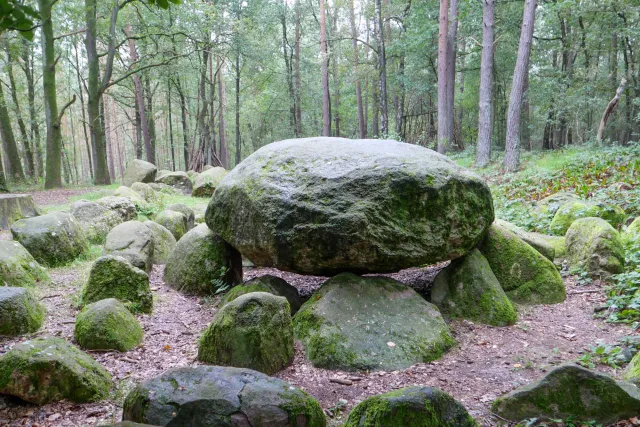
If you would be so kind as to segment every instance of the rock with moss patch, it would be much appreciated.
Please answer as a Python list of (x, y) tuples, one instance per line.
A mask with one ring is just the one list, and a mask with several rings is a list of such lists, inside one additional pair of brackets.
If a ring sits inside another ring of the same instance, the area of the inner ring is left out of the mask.
[(543, 240), (554, 248), (554, 263), (557, 264), (562, 264), (562, 263), (566, 257), (566, 240), (564, 236), (554, 236), (539, 234), (538, 237)]
[(297, 289), (289, 284), (284, 280), (278, 277), (270, 275), (264, 275), (244, 282), (230, 289), (221, 300), (220, 308), (242, 295), (254, 292), (266, 292), (286, 298), (291, 308), (291, 315), (293, 315), (298, 311), (302, 304), (299, 294)]
[(478, 247), (483, 256), (487, 259), (492, 270), (508, 297), (513, 301), (520, 304), (551, 304), (563, 302), (566, 297), (566, 290), (563, 280), (554, 264), (512, 232), (497, 224), (493, 224), (482, 243)]
[(236, 427), (251, 426), (286, 427), (325, 427), (326, 421), (321, 407), (316, 400), (304, 392), (279, 379), (248, 369), (214, 366), (199, 366), (172, 369), (159, 376), (143, 381), (125, 399), (123, 411), (123, 420), (159, 425), (173, 425), (177, 426), (200, 425), (206, 419), (207, 425)]
[(71, 213), (77, 219), (85, 234), (90, 243), (99, 244), (104, 243), (107, 235), (112, 228), (123, 222), (123, 218), (118, 211), (109, 209), (104, 205), (99, 203), (86, 200), (81, 200), (74, 202), (71, 206)]
[(0, 336), (16, 336), (24, 334), (36, 332), (43, 325), (46, 310), (34, 297), (28, 289), (19, 287), (0, 287)]
[(137, 218), (138, 215), (136, 207), (127, 197), (106, 196), (96, 200), (96, 204), (97, 203), (103, 206), (119, 215), (121, 219), (121, 222), (129, 221)]
[(198, 175), (199, 177), (200, 173), (196, 171), (192, 170), (189, 170), (186, 172), (188, 177), (194, 182), (197, 177)]
[(567, 203), (560, 207), (554, 216), (550, 226), (550, 230), (552, 234), (561, 236), (565, 234), (573, 222), (579, 218), (596, 217), (604, 219), (610, 223), (613, 227), (617, 227), (624, 222), (626, 215), (623, 209), (616, 205), (610, 205), (588, 201), (573, 201)]
[(107, 236), (104, 249), (104, 253), (123, 257), (136, 267), (144, 270), (148, 272), (151, 270), (154, 251), (153, 240), (153, 235), (150, 229), (141, 222), (137, 221), (127, 221), (113, 228)]
[(6, 240), (0, 240), (0, 286), (21, 287), (29, 287), (34, 286), (39, 283), (48, 283), (50, 278), (47, 272), (19, 242)]
[(211, 197), (219, 184), (228, 173), (226, 169), (222, 167), (213, 167), (199, 174), (195, 180), (194, 183), (192, 195), (195, 197)]
[(88, 241), (79, 223), (69, 212), (53, 212), (48, 214), (18, 221), (12, 225), (11, 230), (14, 239), (21, 243), (38, 262), (45, 266), (54, 267), (65, 265), (72, 261), (88, 249)]
[(93, 402), (101, 400), (107, 397), (112, 384), (110, 375), (102, 366), (87, 354), (60, 338), (37, 338), (16, 345), (0, 358), (0, 393), (15, 396), (34, 404), (41, 405), (66, 399), (78, 403)]
[(505, 418), (516, 421), (532, 418), (537, 418), (542, 420), (571, 418), (582, 421), (596, 421), (600, 423), (609, 424), (638, 415), (640, 410), (640, 391), (633, 384), (617, 381), (607, 375), (586, 369), (577, 365), (567, 364), (553, 369), (541, 379), (530, 384), (519, 388), (497, 399), (492, 406), (492, 411)]
[(183, 196), (183, 195), (182, 191), (176, 189), (168, 185), (154, 182), (155, 183), (149, 183), (149, 186), (157, 192), (161, 194), (161, 195), (165, 194), (171, 196)]
[(169, 257), (176, 245), (176, 239), (170, 231), (156, 222), (147, 220), (143, 224), (151, 230), (153, 246), (154, 247), (152, 261), (153, 264), (164, 265), (168, 261)]
[(149, 284), (149, 279), (147, 273), (135, 267), (124, 257), (108, 255), (98, 258), (94, 263), (90, 271), (88, 280), (83, 290), (81, 299), (84, 306), (108, 298), (114, 298), (126, 304), (132, 312), (141, 312), (150, 313), (152, 309), (153, 299)]
[(391, 370), (404, 369), (416, 363), (428, 362), (437, 359), (454, 344), (450, 331), (436, 306), (426, 301), (412, 289), (392, 279), (384, 277), (362, 277), (349, 273), (343, 273), (326, 281), (300, 309), (294, 318), (294, 330), (296, 338), (302, 342), (307, 356), (314, 366), (329, 369), (358, 370)]
[(131, 313), (118, 299), (108, 298), (88, 305), (77, 315), (75, 326), (75, 341), (83, 348), (91, 350), (115, 350), (124, 352), (133, 349), (142, 342), (143, 331), (137, 320)]
[(400, 389), (368, 398), (354, 407), (343, 427), (403, 427), (407, 426), (416, 427), (476, 427), (477, 425), (465, 408), (448, 394), (436, 388), (420, 386), (414, 386)]
[(162, 204), (162, 195), (154, 190), (150, 185), (146, 183), (137, 182), (132, 184), (130, 188), (137, 193), (151, 206), (158, 205)]
[(548, 259), (554, 261), (556, 256), (555, 251), (555, 246), (548, 241), (548, 237), (555, 237), (553, 236), (547, 236), (540, 233), (529, 232), (509, 222), (498, 219), (494, 222), (499, 225), (511, 231), (518, 236), (518, 237), (531, 246)]
[(176, 204), (172, 204), (166, 207), (166, 210), (178, 212), (182, 213), (186, 217), (187, 221), (187, 231), (194, 228), (195, 222), (195, 213), (193, 209), (186, 205), (181, 203)]
[(485, 258), (477, 249), (473, 249), (469, 254), (453, 261), (436, 276), (431, 292), (431, 302), (435, 304), (445, 316), (468, 319), (474, 321), (495, 326), (502, 326), (511, 325), (517, 322), (517, 313)]
[(242, 281), (242, 267), (241, 254), (209, 229), (204, 223), (187, 232), (177, 243), (166, 265), (164, 272), (164, 279), (166, 284), (186, 294), (199, 295), (207, 295), (214, 294), (218, 289), (233, 286)]
[(200, 339), (197, 359), (203, 362), (218, 365), (253, 369), (271, 375), (283, 369), (292, 363), (294, 355), (294, 337), (289, 304), (285, 298), (264, 292), (253, 292), (241, 296), (221, 308), (214, 317), (212, 322)]
[(607, 277), (613, 274), (621, 273), (624, 269), (624, 248), (619, 233), (606, 221), (600, 218), (582, 218), (573, 222), (566, 234), (567, 257), (571, 266), (582, 269), (597, 277)]
[(387, 272), (456, 258), (465, 254), (479, 242), (494, 219), (493, 205), (489, 188), (482, 179), (443, 156), (423, 147), (389, 140), (355, 140), (319, 137), (276, 142), (260, 148), (231, 171), (219, 184), (210, 201), (205, 219), (210, 228), (231, 244), (255, 264), (303, 274), (331, 275), (341, 272)]
[(630, 382), (635, 384), (640, 387), (640, 350), (632, 359), (626, 369), (625, 374), (625, 379)]
[(193, 184), (189, 177), (185, 172), (181, 171), (176, 171), (174, 172), (168, 171), (155, 178), (157, 179), (154, 182), (167, 185), (181, 192), (186, 195), (191, 195), (193, 186)]
[(149, 424), (144, 424), (127, 421), (123, 421), (121, 422), (105, 425), (101, 425), (98, 427), (156, 427), (158, 426), (153, 426)]
[(581, 201), (580, 197), (572, 193), (564, 192), (557, 192), (546, 197), (540, 200), (535, 203), (535, 211), (540, 214), (550, 215), (554, 215), (561, 207), (568, 203), (574, 202)]
[(130, 187), (133, 183), (138, 182), (147, 183), (154, 182), (157, 172), (156, 166), (151, 163), (139, 159), (135, 159), (129, 163), (124, 173), (122, 180), (122, 185)]
[(139, 211), (143, 211), (151, 209), (151, 205), (144, 199), (142, 195), (128, 187), (124, 186), (120, 186), (119, 188), (114, 191), (114, 196), (119, 197), (123, 197), (129, 199), (136, 207)]
[(625, 231), (626, 234), (633, 236), (640, 236), (640, 217), (637, 217), (628, 225)]
[(39, 207), (35, 204), (31, 195), (29, 194), (0, 194), (0, 230), (9, 228), (13, 223), (21, 219), (34, 217), (43, 214)]
[(170, 231), (177, 241), (181, 239), (188, 231), (188, 221), (186, 217), (181, 213), (176, 211), (170, 210), (163, 210), (153, 217), (155, 222), (156, 222)]

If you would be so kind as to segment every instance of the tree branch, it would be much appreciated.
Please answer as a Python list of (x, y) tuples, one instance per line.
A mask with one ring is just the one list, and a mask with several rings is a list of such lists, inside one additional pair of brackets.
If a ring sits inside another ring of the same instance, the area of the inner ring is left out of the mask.
[(82, 28), (77, 30), (54, 37), (54, 41), (57, 40), (62, 39), (62, 38), (85, 32), (86, 32), (86, 28)]
[(68, 109), (76, 100), (76, 95), (74, 94), (71, 100), (64, 105), (59, 114), (56, 122), (57, 126), (60, 126), (61, 121), (64, 114), (67, 108)]
[(135, 74), (144, 70), (160, 66), (167, 65), (174, 60), (179, 58), (186, 57), (192, 54), (194, 52), (190, 52), (186, 54), (177, 55), (167, 59), (164, 61), (158, 63), (148, 64), (144, 66), (135, 68), (109, 83), (104, 87), (104, 90), (119, 83), (124, 80)]

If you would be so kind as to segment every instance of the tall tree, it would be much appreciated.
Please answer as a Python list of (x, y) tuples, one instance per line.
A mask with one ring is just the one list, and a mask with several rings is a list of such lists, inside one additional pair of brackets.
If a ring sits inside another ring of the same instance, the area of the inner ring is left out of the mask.
[(321, 62), (322, 84), (322, 106), (323, 128), (323, 136), (331, 136), (330, 104), (329, 84), (328, 75), (328, 59), (326, 21), (325, 0), (320, 0), (320, 46)]
[(360, 78), (358, 72), (359, 59), (358, 42), (358, 31), (356, 26), (354, 4), (354, 0), (350, 0), (350, 23), (352, 40), (353, 50), (353, 72), (355, 83), (355, 88), (357, 108), (359, 136), (361, 138), (366, 138), (366, 123), (364, 119), (364, 115), (362, 97)]
[(526, 0), (525, 2), (518, 53), (513, 77), (507, 116), (507, 124), (506, 147), (504, 163), (504, 167), (506, 171), (516, 171), (519, 165), (520, 123), (525, 80), (525, 74), (529, 72), (529, 62), (534, 29), (535, 17), (535, 12), (537, 4), (537, 0)]
[(22, 52), (23, 68), (27, 82), (27, 88), (29, 108), (29, 117), (32, 139), (35, 151), (35, 165), (37, 168), (37, 172), (36, 176), (40, 178), (44, 176), (44, 157), (41, 143), (39, 123), (37, 119), (35, 99), (35, 83), (33, 75), (34, 71), (33, 69), (32, 52), (32, 44), (25, 39), (23, 39), (23, 48)]
[(2, 139), (4, 149), (7, 156), (7, 176), (15, 180), (20, 181), (24, 180), (25, 177), (17, 145), (11, 124), (11, 121), (5, 99), (2, 85), (0, 82), (0, 135)]
[(491, 155), (491, 146), (493, 130), (492, 112), (493, 110), (493, 74), (494, 52), (494, 0), (483, 0), (483, 21), (481, 69), (480, 84), (479, 107), (478, 132), (476, 155), (476, 167), (485, 167), (489, 163)]
[(225, 80), (223, 74), (224, 61), (218, 60), (218, 82), (219, 100), (218, 113), (219, 117), (218, 122), (219, 127), (220, 149), (220, 160), (224, 168), (229, 168), (229, 160), (228, 145), (226, 137), (226, 121), (225, 117), (226, 103), (226, 95)]
[(375, 0), (376, 26), (375, 34), (377, 39), (378, 61), (378, 69), (379, 97), (380, 107), (379, 111), (380, 115), (380, 131), (383, 137), (388, 134), (388, 110), (387, 87), (386, 55), (384, 29), (385, 25), (384, 24), (382, 12), (381, 0)]
[(296, 137), (299, 138), (302, 136), (301, 90), (300, 58), (301, 52), (300, 53), (301, 33), (301, 22), (300, 0), (296, 0), (295, 7), (295, 56), (294, 60), (295, 88), (295, 104), (296, 112), (295, 110), (296, 122)]
[(18, 97), (17, 87), (13, 73), (13, 58), (8, 47), (7, 52), (7, 72), (10, 84), (11, 95), (14, 106), (22, 144), (25, 156), (25, 171), (28, 176), (34, 176), (35, 170), (34, 159), (22, 114)]
[(458, 0), (440, 0), (439, 23), (438, 66), (438, 127), (437, 148), (439, 153), (446, 153), (454, 139), (454, 111), (453, 107), (454, 103), (455, 85), (455, 39), (457, 35), (457, 28)]

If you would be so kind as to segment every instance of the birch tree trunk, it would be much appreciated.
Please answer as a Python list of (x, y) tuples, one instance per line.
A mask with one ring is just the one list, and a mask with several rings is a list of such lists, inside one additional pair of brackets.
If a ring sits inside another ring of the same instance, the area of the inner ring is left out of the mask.
[(492, 116), (493, 78), (494, 34), (494, 0), (483, 0), (483, 27), (480, 86), (479, 105), (478, 136), (476, 152), (476, 167), (486, 167), (490, 161), (491, 153), (491, 146), (493, 130)]
[(505, 171), (510, 172), (517, 170), (519, 163), (520, 127), (520, 123), (525, 77), (525, 73), (529, 73), (529, 63), (534, 27), (537, 0), (526, 0), (525, 2), (522, 26), (517, 58), (513, 77), (507, 116), (506, 150), (505, 154), (504, 165)]

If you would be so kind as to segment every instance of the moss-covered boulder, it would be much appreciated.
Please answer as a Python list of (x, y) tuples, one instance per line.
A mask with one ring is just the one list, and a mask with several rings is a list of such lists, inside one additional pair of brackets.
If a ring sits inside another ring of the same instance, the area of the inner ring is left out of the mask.
[(293, 427), (325, 427), (326, 421), (321, 407), (316, 400), (304, 392), (279, 379), (248, 369), (214, 366), (200, 366), (174, 369), (168, 371), (159, 376), (143, 381), (125, 399), (123, 411), (123, 420), (133, 421), (155, 425), (189, 426), (202, 425), (206, 419), (206, 425), (235, 427), (248, 426)]
[(511, 325), (517, 322), (517, 313), (485, 258), (477, 249), (473, 249), (469, 254), (453, 261), (436, 276), (431, 292), (431, 302), (435, 304), (445, 316), (468, 319), (473, 321), (496, 326), (502, 326)]
[(566, 245), (567, 257), (572, 267), (580, 268), (597, 277), (607, 277), (613, 274), (621, 273), (624, 269), (624, 248), (619, 233), (606, 221), (600, 218), (582, 218), (573, 222), (566, 234)]
[(0, 230), (9, 228), (13, 223), (21, 219), (34, 217), (42, 214), (42, 212), (33, 200), (31, 194), (0, 194)]
[(635, 384), (640, 388), (640, 350), (632, 359), (629, 364), (625, 371), (625, 379), (630, 382)]
[(88, 249), (89, 245), (86, 237), (79, 223), (69, 212), (54, 212), (45, 215), (19, 220), (12, 225), (11, 230), (14, 239), (21, 243), (40, 264), (50, 267), (62, 266), (72, 261)]
[(551, 304), (563, 302), (566, 297), (566, 290), (563, 280), (554, 264), (512, 232), (497, 224), (493, 224), (482, 243), (478, 247), (483, 256), (487, 259), (492, 270), (508, 297), (513, 301), (520, 304)]
[(137, 320), (131, 313), (118, 299), (108, 298), (88, 305), (76, 316), (75, 331), (75, 340), (83, 349), (98, 350), (115, 350), (124, 352), (133, 349), (142, 342), (143, 331)]
[(89, 242), (96, 244), (103, 244), (109, 231), (117, 225), (123, 222), (123, 217), (119, 212), (109, 209), (104, 205), (99, 203), (86, 200), (80, 200), (75, 202), (71, 206), (71, 213), (77, 219), (85, 234)]
[(564, 236), (553, 236), (541, 234), (538, 234), (538, 238), (545, 241), (545, 242), (553, 247), (554, 251), (554, 262), (557, 264), (561, 264), (566, 257), (566, 240)]
[(0, 358), (0, 393), (18, 397), (28, 402), (40, 405), (65, 399), (78, 403), (93, 402), (101, 400), (107, 397), (112, 384), (110, 375), (102, 366), (87, 354), (60, 338), (37, 338), (16, 345)]
[(600, 423), (609, 424), (636, 416), (640, 413), (640, 390), (632, 384), (617, 381), (607, 375), (586, 369), (577, 365), (567, 364), (554, 368), (541, 379), (530, 384), (519, 388), (497, 399), (492, 406), (492, 411), (509, 420), (518, 421), (533, 418), (544, 420), (569, 418), (582, 421), (596, 421)]
[(127, 221), (113, 228), (107, 236), (104, 250), (104, 254), (119, 256), (123, 257), (136, 267), (144, 270), (148, 272), (151, 270), (154, 251), (153, 240), (153, 235), (151, 229), (146, 226), (141, 222), (137, 221)]
[(400, 389), (368, 398), (356, 406), (349, 415), (343, 427), (477, 427), (476, 423), (463, 406), (447, 393), (431, 387), (414, 386)]
[(226, 286), (234, 286), (242, 281), (242, 262), (240, 253), (211, 231), (204, 223), (187, 232), (177, 243), (166, 265), (164, 272), (164, 279), (166, 284), (186, 294), (199, 295), (209, 295), (214, 293), (219, 289)]
[(167, 185), (181, 192), (186, 195), (191, 195), (193, 186), (193, 184), (189, 177), (185, 172), (181, 171), (177, 171), (173, 172), (169, 171), (165, 171), (167, 172), (156, 177), (155, 183), (158, 183)]
[(294, 337), (289, 304), (285, 298), (262, 292), (254, 292), (240, 296), (220, 309), (214, 317), (212, 322), (200, 339), (197, 359), (203, 362), (223, 366), (230, 366), (253, 369), (271, 375), (283, 369), (292, 363), (294, 355)]
[(114, 197), (123, 197), (128, 199), (135, 205), (138, 210), (146, 210), (150, 209), (151, 205), (137, 192), (126, 186), (121, 186), (114, 191)]
[(87, 282), (82, 292), (81, 301), (84, 306), (108, 298), (114, 298), (126, 304), (130, 311), (150, 313), (152, 311), (153, 297), (150, 288), (148, 275), (142, 270), (135, 267), (124, 257), (108, 255), (98, 258), (92, 265)]
[(121, 219), (120, 223), (121, 222), (129, 221), (137, 218), (138, 214), (135, 204), (129, 199), (125, 197), (107, 196), (96, 200), (96, 204), (97, 203), (103, 206), (119, 215)]
[(193, 209), (186, 205), (181, 203), (176, 204), (172, 204), (166, 207), (166, 210), (178, 212), (182, 213), (186, 217), (187, 221), (187, 230), (191, 230), (195, 224), (195, 213)]
[(616, 205), (609, 205), (601, 203), (597, 203), (588, 201), (572, 201), (561, 206), (555, 214), (550, 225), (550, 230), (552, 234), (561, 236), (565, 234), (571, 225), (576, 219), (590, 217), (596, 217), (604, 219), (610, 223), (613, 227), (617, 227), (623, 223), (626, 217), (624, 210)]
[(156, 427), (158, 426), (153, 426), (149, 424), (144, 424), (127, 421), (123, 421), (121, 422), (105, 425), (101, 425), (98, 427)]
[(155, 264), (164, 265), (168, 261), (169, 257), (176, 245), (176, 239), (170, 231), (156, 222), (147, 220), (143, 224), (151, 230), (152, 234), (152, 240), (154, 249), (153, 252), (152, 263)]
[(546, 197), (540, 200), (535, 203), (535, 211), (540, 214), (550, 215), (554, 215), (561, 207), (568, 203), (581, 201), (581, 198), (575, 194), (566, 192), (557, 192)]
[(155, 183), (149, 183), (149, 186), (157, 192), (161, 194), (162, 195), (177, 196), (181, 196), (183, 195), (182, 191), (181, 191), (170, 186), (165, 184), (159, 183), (153, 182)]
[(122, 185), (129, 187), (136, 182), (149, 183), (155, 180), (157, 172), (156, 166), (151, 163), (142, 160), (136, 159), (128, 164), (122, 179)]
[(170, 210), (163, 210), (154, 216), (154, 221), (169, 230), (176, 240), (180, 240), (188, 231), (188, 222), (186, 217), (181, 213), (176, 211)]
[(14, 241), (4, 240), (0, 240), (0, 286), (21, 287), (30, 287), (40, 283), (48, 283), (50, 278), (47, 272), (20, 243)]
[(0, 336), (16, 336), (24, 334), (36, 332), (43, 324), (46, 311), (44, 307), (36, 300), (29, 290), (25, 288), (15, 287), (0, 287)]
[(138, 182), (132, 184), (130, 188), (137, 193), (150, 205), (157, 205), (161, 204), (163, 199), (161, 194), (155, 191), (149, 184)]
[(355, 140), (319, 137), (276, 142), (260, 148), (231, 171), (219, 184), (210, 201), (205, 219), (208, 226), (255, 264), (303, 274), (332, 275), (345, 271), (356, 272), (387, 272), (456, 258), (465, 254), (480, 241), (494, 218), (492, 198), (488, 187), (482, 179), (443, 156), (420, 146), (388, 140)]
[(220, 308), (242, 295), (254, 292), (265, 292), (286, 298), (291, 308), (291, 315), (293, 315), (298, 311), (302, 304), (298, 290), (289, 284), (284, 280), (278, 277), (270, 275), (264, 275), (244, 282), (232, 288), (225, 294), (220, 303)]
[(392, 279), (384, 277), (362, 277), (349, 273), (343, 273), (326, 281), (300, 309), (294, 318), (295, 337), (302, 342), (308, 358), (314, 366), (331, 369), (358, 370), (389, 370), (404, 369), (416, 363), (428, 362), (437, 359), (454, 344), (450, 331), (436, 306), (426, 301), (412, 289)]
[(548, 241), (547, 237), (556, 237), (554, 236), (547, 236), (540, 233), (529, 232), (513, 224), (503, 220), (497, 219), (495, 223), (511, 231), (518, 236), (518, 237), (531, 246), (548, 259), (554, 261), (556, 256), (555, 251), (555, 246)]
[(228, 171), (222, 167), (213, 167), (199, 174), (195, 179), (193, 189), (192, 196), (197, 197), (211, 197), (219, 184), (228, 173)]

